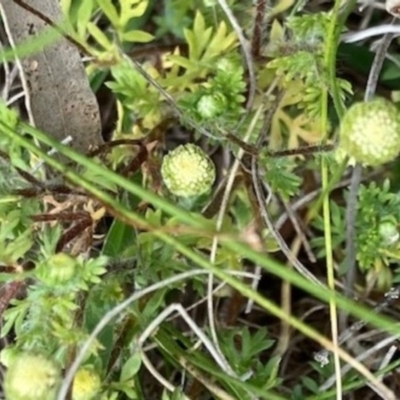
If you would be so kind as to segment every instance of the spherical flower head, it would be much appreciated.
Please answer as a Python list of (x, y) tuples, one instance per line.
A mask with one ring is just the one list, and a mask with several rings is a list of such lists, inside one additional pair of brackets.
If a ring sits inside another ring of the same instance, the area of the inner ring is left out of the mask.
[(359, 102), (351, 106), (342, 119), (340, 129), (340, 143), (339, 147), (349, 156), (365, 166), (377, 166), (393, 160), (400, 153), (400, 114), (395, 105), (389, 101), (381, 98), (378, 98), (368, 102)]
[(187, 197), (198, 196), (209, 191), (216, 177), (215, 168), (214, 164), (208, 156), (201, 148), (193, 144), (186, 144), (178, 147), (166, 155), (163, 160), (161, 170), (163, 180), (170, 192), (179, 197)]
[(17, 358), (13, 360), (6, 373), (4, 383), (4, 389), (7, 400), (54, 400), (61, 380), (61, 375), (60, 370), (54, 362), (41, 355), (23, 352)]
[(72, 400), (90, 400), (95, 399), (100, 390), (101, 386), (101, 381), (99, 376), (92, 367), (84, 367), (79, 369), (75, 376), (74, 380), (72, 396)]

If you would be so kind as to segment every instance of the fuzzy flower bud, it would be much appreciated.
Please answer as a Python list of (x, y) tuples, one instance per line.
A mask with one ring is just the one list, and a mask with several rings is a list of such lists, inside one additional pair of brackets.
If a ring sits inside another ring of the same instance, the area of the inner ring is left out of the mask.
[(201, 97), (197, 104), (197, 111), (201, 117), (207, 120), (211, 119), (221, 114), (225, 109), (227, 104), (227, 100), (225, 96), (221, 94), (206, 94)]
[(388, 246), (392, 245), (398, 241), (400, 236), (399, 232), (397, 228), (397, 221), (394, 219), (389, 218), (384, 220), (379, 224), (379, 234), (384, 244)]
[(4, 365), (5, 367), (9, 368), (10, 366), (18, 357), (21, 353), (21, 351), (16, 348), (12, 346), (5, 348), (1, 350), (0, 355), (0, 363)]
[(24, 352), (17, 356), (11, 363), (6, 373), (4, 383), (4, 389), (7, 400), (54, 400), (61, 380), (60, 370), (54, 362), (41, 355)]
[(200, 148), (193, 144), (186, 144), (178, 147), (165, 156), (162, 163), (161, 172), (163, 180), (170, 192), (177, 196), (184, 197), (198, 196), (207, 192), (211, 187), (215, 179), (215, 166), (206, 153)]
[(68, 282), (75, 276), (76, 272), (76, 261), (72, 257), (67, 254), (63, 253), (58, 253), (51, 256), (43, 263), (39, 265), (37, 273), (39, 278), (44, 282), (49, 285), (62, 285)]
[(371, 101), (355, 103), (350, 108), (344, 116), (341, 122), (340, 133), (340, 149), (356, 161), (366, 166), (377, 166), (393, 160), (400, 153), (400, 114), (395, 105), (389, 101), (381, 98), (378, 98)]
[(72, 398), (74, 400), (93, 400), (99, 392), (101, 387), (101, 381), (99, 376), (92, 367), (86, 367), (79, 369), (75, 376), (73, 387)]
[(228, 58), (224, 57), (225, 58), (222, 58), (217, 61), (216, 68), (221, 71), (228, 73), (232, 73), (232, 74), (236, 72), (238, 68), (238, 66)]

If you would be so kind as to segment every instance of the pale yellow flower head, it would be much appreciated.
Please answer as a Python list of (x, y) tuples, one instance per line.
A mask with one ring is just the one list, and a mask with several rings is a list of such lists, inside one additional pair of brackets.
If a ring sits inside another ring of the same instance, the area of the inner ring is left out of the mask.
[(79, 369), (75, 376), (74, 380), (72, 396), (72, 400), (91, 400), (95, 399), (100, 390), (101, 386), (101, 381), (99, 376), (92, 367), (84, 367)]
[(169, 191), (177, 196), (186, 197), (198, 196), (209, 191), (215, 179), (215, 167), (213, 163), (206, 153), (199, 147), (193, 144), (186, 144), (178, 147), (169, 153), (164, 157), (161, 169), (162, 178)]
[(339, 148), (358, 163), (367, 166), (377, 166), (390, 161), (397, 157), (400, 151), (400, 114), (395, 105), (389, 101), (381, 98), (378, 98), (368, 102), (361, 102), (353, 104), (346, 113), (341, 121), (340, 132), (340, 139)]
[(7, 400), (54, 400), (61, 380), (61, 375), (60, 370), (54, 362), (44, 356), (26, 352), (22, 352), (13, 359), (6, 373), (4, 383), (4, 389)]

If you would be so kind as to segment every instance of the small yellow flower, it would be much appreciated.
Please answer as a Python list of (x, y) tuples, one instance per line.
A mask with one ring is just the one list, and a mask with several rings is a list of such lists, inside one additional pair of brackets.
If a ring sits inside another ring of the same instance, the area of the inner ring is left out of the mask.
[(4, 383), (4, 389), (7, 400), (54, 400), (61, 380), (60, 370), (54, 362), (41, 355), (24, 352), (13, 359), (6, 373)]
[(172, 194), (182, 197), (187, 197), (198, 196), (209, 191), (215, 179), (216, 174), (214, 164), (208, 156), (201, 148), (193, 144), (186, 144), (178, 147), (164, 157), (161, 169), (162, 178), (165, 184)]
[(72, 395), (73, 400), (90, 400), (95, 399), (95, 396), (99, 393), (101, 386), (101, 381), (99, 376), (92, 367), (84, 367), (79, 369), (75, 376)]

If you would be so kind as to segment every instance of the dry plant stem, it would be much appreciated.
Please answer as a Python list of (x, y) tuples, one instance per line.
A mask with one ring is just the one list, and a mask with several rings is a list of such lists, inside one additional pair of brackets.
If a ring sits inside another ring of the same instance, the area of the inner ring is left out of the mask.
[[(239, 276), (255, 280), (256, 282), (261, 278), (261, 274), (257, 274), (257, 272), (252, 273), (248, 272), (238, 271), (237, 270), (236, 275)], [(186, 307), (186, 311), (190, 311), (207, 301), (208, 297), (207, 295), (206, 297), (205, 297)], [(220, 284), (213, 289), (213, 295), (217, 293), (227, 285), (225, 282), (221, 282)], [(168, 318), (168, 322), (174, 319), (180, 315), (177, 314)], [(253, 285), (252, 287), (254, 290), (257, 286), (256, 285), (254, 289)]]
[(81, 347), (77, 351), (75, 359), (67, 371), (57, 396), (57, 400), (64, 400), (69, 388), (78, 369), (99, 334), (107, 325), (111, 321), (120, 314), (135, 301), (150, 293), (168, 286), (180, 281), (191, 278), (198, 275), (204, 275), (208, 273), (207, 271), (198, 269), (178, 274), (172, 277), (156, 283), (134, 293), (124, 301), (122, 302), (105, 314), (93, 330), (90, 335)]
[[(170, 392), (174, 392), (177, 388), (173, 385), (162, 376), (152, 364), (151, 362), (144, 351), (141, 351), (141, 358), (143, 362), (143, 363), (152, 376), (165, 388)], [(190, 400), (190, 398), (183, 394), (183, 399), (186, 400)]]
[(126, 56), (123, 58), (134, 67), (151, 85), (161, 93), (177, 117), (189, 124), (191, 127), (205, 136), (212, 139), (219, 139), (213, 135), (201, 126), (195, 123), (192, 119), (185, 117), (184, 113), (179, 109), (174, 100), (167, 91), (164, 90), (159, 83), (154, 80), (141, 65), (137, 61), (133, 60)]
[[(272, 356), (277, 356), (282, 357), (287, 351), (289, 347), (290, 341), (290, 334), (291, 328), (289, 324), (285, 321), (281, 321), (280, 328), (279, 339), (275, 350)], [(281, 288), (281, 300), (282, 308), (288, 313), (290, 313), (291, 307), (291, 285), (287, 282), (282, 282)], [(293, 242), (290, 249), (291, 253), (296, 256), (300, 250), (301, 242), (300, 238), (297, 236)]]
[[(378, 81), (380, 72), (382, 68), (383, 63), (386, 57), (386, 54), (390, 45), (390, 44), (394, 37), (394, 33), (386, 33), (382, 39), (382, 40), (374, 59), (373, 65), (372, 65), (368, 80), (365, 95), (365, 101), (370, 101), (374, 94), (375, 94), (376, 88)], [(396, 20), (393, 18), (392, 23)]]
[(375, 11), (374, 8), (375, 7), (370, 6), (367, 4), (365, 4), (364, 7), (360, 7), (360, 11), (363, 11), (363, 9), (367, 8), (366, 12), (364, 13), (364, 17), (363, 17), (358, 30), (361, 31), (367, 28), (370, 23)]
[[(204, 344), (216, 361), (222, 367), (220, 363), (223, 361), (219, 359), (218, 355), (213, 347), (211, 342), (185, 310), (181, 304), (172, 304), (161, 313), (157, 317), (146, 329), (142, 334), (138, 340), (138, 345), (141, 350), (145, 341), (163, 321), (167, 318), (169, 314), (177, 312), (182, 317), (192, 330), (199, 338), (200, 342)], [(187, 361), (180, 357), (179, 362), (183, 364), (184, 368), (197, 378), (201, 377), (201, 382), (213, 393), (218, 395), (218, 398), (225, 399), (234, 399), (221, 389), (217, 387), (199, 372), (191, 366)], [(158, 373), (151, 365), (145, 365), (153, 370), (150, 372), (171, 391), (176, 389)], [(232, 376), (232, 374), (225, 370), (227, 374)]]
[[(357, 213), (357, 202), (358, 190), (362, 177), (362, 168), (360, 165), (356, 165), (352, 174), (350, 188), (348, 195), (346, 211), (346, 254), (345, 263), (347, 270), (345, 282), (345, 292), (348, 297), (352, 290), (356, 275), (356, 263), (355, 228)], [(382, 42), (376, 53), (370, 72), (364, 97), (364, 101), (370, 101), (374, 95), (382, 66), (385, 59), (388, 48), (393, 38), (393, 34), (389, 33), (382, 38)]]
[(388, 400), (393, 400), (397, 399), (394, 393), (385, 385), (379, 381), (370, 370), (356, 360), (340, 347), (338, 347), (327, 339), (324, 345), (329, 351), (336, 351), (341, 358), (343, 360), (351, 365), (357, 371), (364, 376), (367, 380), (373, 384), (377, 392), (383, 399)]
[(20, 99), (24, 97), (26, 92), (22, 91), (13, 96), (7, 100), (6, 105), (6, 106), (10, 106)]
[[(356, 357), (354, 358), (359, 362), (363, 361), (385, 347), (397, 340), (399, 336), (391, 336), (386, 338)], [(332, 375), (327, 381), (320, 386), (319, 390), (324, 391), (328, 390), (332, 386), (333, 386), (336, 380), (336, 376)], [(347, 373), (354, 367), (348, 364), (341, 368), (341, 375), (342, 377)], [(375, 386), (371, 383), (368, 385), (374, 390)], [(379, 374), (379, 371), (375, 372)]]
[[(279, 357), (279, 361), (281, 361), (283, 356), (287, 350), (290, 342), (291, 327), (289, 323), (285, 321), (280, 321), (280, 326), (279, 337), (275, 350), (274, 348), (273, 357)], [(282, 281), (281, 286), (281, 306), (284, 311), (289, 314), (293, 311), (291, 306), (292, 302), (292, 298), (291, 285), (288, 281)]]
[(248, 97), (246, 105), (246, 108), (249, 109), (252, 107), (254, 100), (256, 88), (256, 82), (253, 61), (248, 41), (244, 36), (242, 29), (239, 24), (237, 20), (229, 6), (226, 0), (218, 0), (218, 3), (225, 13), (238, 37), (246, 62), (248, 71), (249, 79), (249, 86)]
[[(298, 260), (292, 253), (280, 234), (273, 225), (266, 208), (266, 201), (260, 182), (260, 175), (258, 165), (258, 161), (256, 157), (251, 157), (251, 172), (254, 189), (262, 217), (268, 229), (278, 243), (282, 251), (286, 256), (290, 262), (296, 269), (300, 273), (316, 283), (323, 286), (323, 284), (301, 264)], [(269, 131), (273, 116), (284, 94), (280, 93), (276, 99), (275, 105), (270, 108), (266, 116), (256, 144), (256, 148), (262, 147), (261, 146), (264, 141)]]
[(253, 157), (252, 164), (252, 171), (253, 183), (255, 192), (260, 209), (260, 212), (265, 224), (269, 230), (271, 234), (278, 243), (281, 250), (285, 255), (289, 261), (299, 273), (320, 286), (324, 286), (312, 273), (308, 271), (306, 267), (296, 258), (280, 234), (276, 229), (270, 217), (266, 207), (266, 200), (260, 182), (258, 171), (257, 161)]
[(256, 5), (256, 17), (255, 15), (253, 30), (251, 46), (251, 53), (254, 58), (256, 58), (260, 56), (261, 43), (262, 39), (263, 31), (264, 19), (266, 10), (267, 0), (257, 0)]
[(20, 289), (24, 287), (25, 283), (24, 281), (16, 280), (15, 281), (7, 283), (2, 285), (2, 293), (0, 297), (0, 317), (2, 316), (4, 311), (8, 308), (9, 305), (11, 300), (15, 297)]
[[(350, 184), (346, 207), (346, 214), (345, 218), (346, 222), (346, 236), (345, 263), (347, 271), (346, 273), (344, 285), (344, 292), (349, 298), (353, 290), (353, 287), (356, 276), (356, 271), (357, 267), (356, 264), (355, 227), (357, 215), (357, 202), (358, 189), (362, 179), (362, 169), (361, 165), (357, 164), (352, 171)], [(347, 316), (347, 313), (342, 314), (344, 320), (341, 322), (345, 324), (345, 320)]]
[[(223, 219), (227, 209), (231, 192), (234, 185), (235, 178), (240, 167), (240, 162), (244, 155), (244, 150), (240, 147), (238, 155), (233, 164), (229, 172), (227, 181), (221, 202), (221, 205), (218, 214), (216, 224), (216, 232), (220, 231), (223, 223)], [(208, 274), (207, 297), (207, 309), (211, 335), (214, 345), (219, 353), (224, 358), (222, 351), (220, 350), (218, 338), (216, 331), (214, 313), (213, 291), (214, 281), (213, 273)], [(257, 111), (255, 116), (252, 121), (244, 139), (245, 143), (249, 139), (254, 128), (261, 114), (262, 108), (262, 104)], [(215, 263), (218, 247), (218, 237), (214, 235), (210, 255), (210, 262)], [(225, 364), (228, 364), (227, 360)]]
[[(375, 313), (380, 313), (386, 309), (392, 304), (399, 299), (400, 295), (400, 284), (390, 289), (385, 295), (385, 300), (379, 303), (379, 304), (371, 310)], [(355, 323), (339, 335), (338, 343), (341, 344), (345, 342), (357, 332), (361, 330), (367, 323), (361, 320)], [(314, 359), (324, 365), (328, 364), (328, 351), (324, 349), (315, 354)]]
[[(300, 208), (314, 199), (321, 193), (322, 189), (318, 188), (295, 201), (294, 203), (289, 206), (292, 211), (296, 211)], [(285, 223), (289, 216), (287, 212), (281, 215), (278, 219), (275, 224), (276, 229), (279, 231)], [(351, 181), (350, 179), (346, 179), (335, 186), (333, 189), (343, 188), (349, 185)]]
[(227, 363), (224, 358), (221, 358), (219, 353), (216, 349), (211, 341), (194, 321), (180, 303), (176, 303), (170, 305), (161, 312), (148, 326), (142, 333), (138, 339), (136, 345), (138, 349), (142, 349), (145, 342), (162, 322), (172, 313), (177, 312), (184, 320), (207, 349), (215, 361), (226, 374), (230, 376), (237, 377), (235, 373)]
[[(258, 265), (256, 265), (254, 271), (254, 275), (253, 279), (251, 283), (251, 287), (253, 290), (257, 290), (259, 282), (260, 282), (262, 273), (262, 267)], [(250, 313), (254, 304), (254, 300), (252, 299), (248, 299), (246, 306), (245, 311), (246, 314)]]
[[(243, 147), (240, 147), (238, 155), (229, 173), (226, 186), (222, 197), (221, 204), (218, 215), (216, 227), (217, 227), (217, 232), (221, 229), (224, 217), (228, 204), (230, 193), (234, 185), (235, 178), (242, 159), (244, 155), (244, 151)], [(210, 324), (213, 324), (214, 318), (211, 318), (213, 311), (213, 299), (210, 295), (213, 287), (213, 277), (210, 273), (208, 283), (208, 309)], [(260, 107), (252, 121), (244, 139), (244, 143), (246, 143), (250, 137), (260, 116), (262, 108)], [(256, 275), (253, 277), (251, 285), (252, 289), (256, 289), (261, 278), (261, 267), (256, 266), (255, 271)], [(217, 236), (213, 240), (212, 248), (210, 257), (210, 261), (215, 260), (218, 243)], [(266, 99), (269, 97), (277, 85), (278, 81), (274, 80), (265, 95)], [(249, 299), (246, 306), (246, 313), (249, 313), (254, 302)], [(214, 343), (218, 337), (212, 333), (216, 331), (211, 330)]]
[[(4, 86), (1, 95), (2, 100), (6, 102), (7, 102), (12, 84), (12, 78), (9, 63), (3, 59), (2, 63), (4, 70)], [(0, 43), (0, 48), (2, 51), (4, 47), (2, 43)]]
[(389, 34), (400, 35), (400, 26), (398, 25), (383, 24), (375, 27), (369, 28), (359, 32), (350, 32), (346, 33), (341, 36), (341, 41), (348, 43), (352, 43), (370, 38), (374, 36), (378, 36), (384, 34)]
[(288, 216), (291, 221), (294, 228), (299, 239), (302, 243), (305, 251), (310, 261), (314, 263), (316, 262), (316, 258), (307, 239), (306, 235), (303, 231), (300, 225), (299, 219), (294, 210), (291, 209), (286, 202), (282, 199), (280, 199), (281, 204), (282, 204), (285, 209)]
[(179, 357), (178, 361), (182, 366), (186, 370), (198, 381), (212, 393), (217, 398), (221, 400), (238, 400), (229, 394), (219, 387), (215, 385), (212, 380), (208, 378), (202, 373), (193, 366), (185, 359), (183, 357)]
[[(397, 351), (398, 350), (398, 346), (396, 345), (392, 345), (387, 352), (383, 358), (381, 363), (379, 367), (379, 370), (382, 370), (386, 368), (389, 364), (394, 355)], [(382, 382), (384, 376), (383, 376), (379, 378)]]
[[(194, 269), (194, 270), (178, 274), (162, 281), (158, 282), (132, 294), (132, 295), (105, 314), (92, 331), (90, 335), (80, 348), (78, 350), (75, 359), (67, 371), (64, 379), (57, 396), (57, 400), (64, 400), (69, 387), (78, 369), (100, 332), (116, 317), (129, 307), (133, 302), (138, 300), (148, 294), (166, 287), (180, 281), (200, 275), (207, 275), (208, 271), (201, 269)], [(237, 275), (236, 271), (231, 271), (232, 275)]]
[[(350, 346), (352, 346), (357, 347), (361, 346), (360, 342), (364, 341), (368, 341), (370, 342), (374, 340), (378, 337), (382, 336), (382, 331), (378, 329), (372, 329), (355, 336), (349, 340)], [(360, 350), (355, 350), (358, 351)]]

